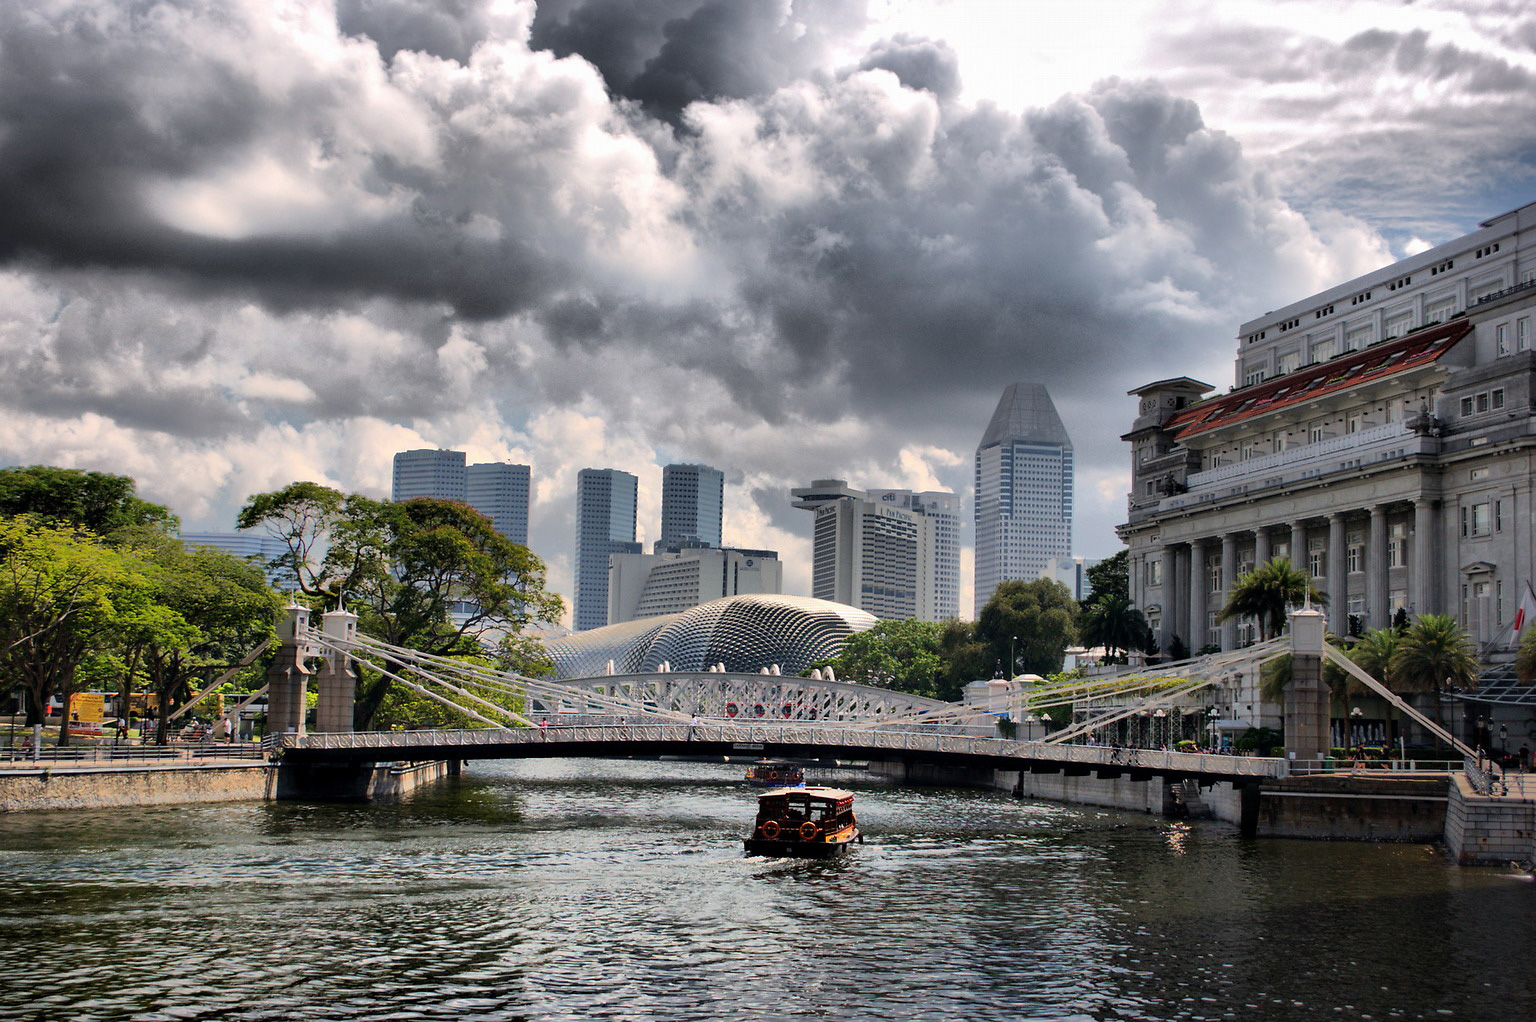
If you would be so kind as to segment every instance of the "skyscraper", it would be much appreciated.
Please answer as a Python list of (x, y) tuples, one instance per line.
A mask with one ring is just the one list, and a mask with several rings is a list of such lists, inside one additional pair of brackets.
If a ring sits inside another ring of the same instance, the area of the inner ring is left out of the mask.
[(509, 463), (479, 463), (468, 466), (466, 493), (468, 503), (491, 520), (498, 532), (514, 543), (526, 546), (528, 539), (528, 525), (531, 473), (529, 466)]
[(692, 464), (673, 464), (664, 467), (661, 534), (655, 548), (658, 552), (670, 548), (687, 545), (718, 548), (722, 545), (723, 472), (707, 466)]
[(885, 619), (944, 620), (958, 613), (959, 530), (954, 493), (884, 489), (866, 492), (849, 487), (844, 480), (816, 480), (811, 486), (793, 489), (794, 506), (814, 512), (812, 595), (817, 598), (848, 604)]
[(491, 520), (499, 533), (518, 544), (527, 545), (530, 484), (531, 474), (529, 466), (506, 463), (483, 463), (466, 466), (465, 452), (439, 449), (420, 449), (395, 454), (391, 499), (397, 502), (419, 497), (428, 497), (467, 503)]
[(605, 626), (608, 622), (608, 590), (610, 558), (613, 554), (642, 552), (636, 540), (637, 476), (615, 469), (583, 469), (577, 474), (574, 627), (578, 631)]
[(1002, 580), (1038, 578), (1053, 558), (1070, 557), (1074, 475), (1072, 444), (1043, 384), (1019, 384), (1007, 386), (977, 449), (975, 463), (975, 558), (974, 613), (978, 616)]
[(394, 455), (391, 500), (397, 502), (419, 497), (430, 497), (461, 501), (466, 500), (466, 458), (464, 452), (438, 449), (419, 449), (400, 452)]

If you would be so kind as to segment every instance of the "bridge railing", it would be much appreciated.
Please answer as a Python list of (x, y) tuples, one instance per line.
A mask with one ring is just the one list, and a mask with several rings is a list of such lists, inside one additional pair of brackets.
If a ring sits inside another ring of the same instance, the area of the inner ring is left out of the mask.
[(411, 755), (459, 753), (469, 757), (477, 747), (548, 743), (682, 743), (691, 741), (729, 744), (747, 753), (772, 745), (820, 746), (857, 749), (866, 754), (882, 750), (913, 751), (1114, 768), (1133, 768), (1182, 773), (1212, 773), (1241, 777), (1277, 777), (1286, 774), (1286, 762), (1279, 759), (1081, 745), (1064, 745), (955, 733), (955, 729), (878, 729), (797, 724), (622, 724), (501, 729), (283, 735), (275, 743), (278, 747), (316, 751), (367, 751), (410, 750)]

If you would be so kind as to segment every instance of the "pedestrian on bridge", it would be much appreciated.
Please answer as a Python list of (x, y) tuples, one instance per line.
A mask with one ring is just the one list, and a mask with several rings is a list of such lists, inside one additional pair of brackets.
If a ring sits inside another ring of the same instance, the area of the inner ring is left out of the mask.
[(695, 730), (700, 726), (701, 720), (696, 712), (691, 719), (687, 738), (691, 741), (694, 737)]

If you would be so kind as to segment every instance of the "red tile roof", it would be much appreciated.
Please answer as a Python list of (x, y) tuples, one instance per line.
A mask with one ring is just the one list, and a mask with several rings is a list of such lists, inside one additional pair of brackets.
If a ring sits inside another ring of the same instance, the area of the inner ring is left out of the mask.
[(1473, 329), (1467, 320), (1456, 320), (1310, 367), (1192, 406), (1172, 418), (1165, 428), (1175, 433), (1178, 440), (1305, 401), (1392, 376), (1437, 361)]

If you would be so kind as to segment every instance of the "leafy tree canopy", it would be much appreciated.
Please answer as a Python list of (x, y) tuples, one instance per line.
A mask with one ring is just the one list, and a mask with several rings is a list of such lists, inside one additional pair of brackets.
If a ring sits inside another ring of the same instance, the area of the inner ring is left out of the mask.
[(1086, 575), (1091, 587), (1090, 602), (1099, 602), (1102, 597), (1116, 597), (1129, 601), (1128, 551), (1124, 549), (1086, 569)]
[(1029, 581), (1011, 580), (1001, 583), (983, 609), (976, 624), (976, 637), (987, 645), (996, 663), (1007, 664), (1011, 655), (1015, 672), (1048, 675), (1062, 670), (1066, 648), (1076, 640), (1077, 605), (1064, 585), (1049, 578)]
[(102, 535), (130, 526), (157, 526), (173, 531), (180, 525), (176, 517), (168, 508), (141, 499), (136, 495), (134, 480), (129, 477), (46, 466), (0, 469), (0, 517), (32, 516), (40, 520), (65, 523)]
[(1326, 604), (1326, 596), (1313, 585), (1309, 576), (1285, 558), (1275, 558), (1240, 576), (1232, 587), (1225, 604), (1216, 616), (1221, 623), (1234, 618), (1252, 617), (1258, 620), (1262, 639), (1268, 639), (1280, 635), (1284, 629), (1289, 608), (1303, 604), (1309, 596), (1314, 606)]
[(838, 657), (817, 663), (818, 667), (831, 667), (839, 679), (877, 686), (916, 695), (952, 700), (958, 697), (958, 691), (953, 692), (943, 653), (943, 625), (915, 620), (880, 621), (868, 631), (855, 633), (847, 638)]
[[(344, 602), (358, 615), (360, 629), (388, 643), (441, 655), (481, 653), (480, 637), (495, 629), (515, 635), (531, 622), (556, 622), (563, 607), (559, 596), (545, 590), (545, 566), (533, 553), (498, 533), (489, 520), (469, 506), (455, 502), (424, 498), (395, 503), (337, 491), (311, 482), (297, 482), (279, 491), (253, 496), (237, 518), (240, 528), (263, 528), (283, 541), (289, 550), (278, 562), (292, 572), (302, 591), (328, 610)], [(357, 726), (369, 727), (391, 684), (383, 675), (365, 683), (357, 711)]]

